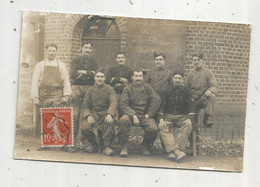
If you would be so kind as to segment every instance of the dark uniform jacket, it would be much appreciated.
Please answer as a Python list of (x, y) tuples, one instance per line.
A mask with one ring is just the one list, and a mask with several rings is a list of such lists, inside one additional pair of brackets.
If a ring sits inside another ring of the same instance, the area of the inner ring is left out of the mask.
[(96, 118), (100, 118), (107, 114), (111, 114), (113, 117), (116, 113), (118, 104), (116, 96), (114, 89), (111, 86), (104, 84), (101, 86), (95, 85), (91, 87), (88, 89), (84, 98), (82, 106), (83, 118), (85, 118), (91, 115), (92, 117)]
[[(94, 60), (93, 59), (86, 56), (81, 56), (73, 60), (72, 61), (70, 67), (70, 78), (73, 85), (93, 85), (94, 83), (94, 78), (95, 72), (98, 68), (98, 66)], [(80, 74), (76, 72), (79, 70), (86, 70), (87, 72), (87, 74)]]
[(165, 114), (180, 115), (180, 114), (185, 115), (192, 112), (194, 113), (195, 110), (194, 109), (192, 100), (191, 95), (191, 90), (184, 86), (178, 86), (180, 87), (174, 86), (172, 85), (171, 87), (167, 89), (167, 91), (163, 94), (162, 101), (159, 113), (158, 114), (159, 119), (161, 119), (163, 118)]
[(119, 106), (121, 111), (125, 114), (131, 117), (134, 115), (143, 115), (147, 114), (151, 117), (155, 117), (157, 114), (161, 102), (159, 97), (155, 92), (151, 86), (145, 83), (143, 83), (140, 85), (135, 85), (133, 82), (125, 87), (121, 96), (121, 98)]
[[(111, 67), (108, 69), (106, 79), (106, 83), (111, 85), (115, 90), (117, 94), (121, 94), (123, 90), (126, 85), (132, 82), (131, 76), (132, 70), (132, 69), (124, 65), (123, 66), (117, 65), (118, 66)], [(120, 78), (125, 78), (129, 81), (127, 82), (122, 82), (121, 83)]]

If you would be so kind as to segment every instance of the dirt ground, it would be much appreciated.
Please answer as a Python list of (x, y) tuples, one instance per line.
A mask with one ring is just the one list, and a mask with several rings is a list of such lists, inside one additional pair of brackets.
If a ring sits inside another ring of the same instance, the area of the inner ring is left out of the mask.
[(192, 169), (211, 170), (228, 171), (241, 172), (243, 165), (243, 157), (233, 157), (216, 155), (210, 156), (204, 156), (200, 155), (196, 157), (189, 155), (180, 163), (167, 159), (167, 155), (162, 153), (159, 151), (154, 151), (152, 155), (147, 157), (142, 155), (141, 153), (135, 152), (130, 149), (128, 158), (121, 158), (118, 153), (114, 156), (110, 157), (97, 153), (86, 153), (83, 151), (79, 151), (75, 153), (70, 153), (62, 151), (61, 148), (52, 148), (49, 150), (44, 150), (40, 151), (36, 150), (40, 147), (40, 139), (33, 136), (22, 133), (17, 133), (15, 143), (15, 148), (14, 159), (23, 159), (34, 160), (49, 161), (70, 162), (96, 164), (122, 165), (129, 166), (153, 167), (166, 168)]

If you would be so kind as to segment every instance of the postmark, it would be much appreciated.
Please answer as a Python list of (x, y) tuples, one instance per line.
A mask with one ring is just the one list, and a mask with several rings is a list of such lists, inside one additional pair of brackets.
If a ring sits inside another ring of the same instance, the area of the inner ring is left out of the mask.
[(73, 115), (72, 108), (68, 107), (69, 108), (41, 108), (41, 146), (44, 147), (55, 147), (72, 146), (74, 145), (73, 128)]

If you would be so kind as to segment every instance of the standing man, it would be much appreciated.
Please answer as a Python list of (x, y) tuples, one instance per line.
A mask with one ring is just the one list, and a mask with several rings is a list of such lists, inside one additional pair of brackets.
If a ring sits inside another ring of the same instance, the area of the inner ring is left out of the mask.
[(119, 103), (119, 108), (123, 114), (119, 121), (119, 141), (121, 145), (122, 149), (120, 153), (120, 157), (127, 157), (128, 155), (127, 144), (130, 133), (130, 129), (131, 125), (141, 126), (145, 131), (142, 146), (143, 144), (143, 155), (150, 156), (150, 148), (152, 147), (155, 140), (157, 136), (157, 126), (154, 119), (153, 119), (156, 115), (160, 106), (160, 99), (158, 95), (154, 91), (151, 86), (143, 82), (143, 72), (139, 70), (132, 71), (132, 78), (133, 82), (125, 87), (121, 96), (120, 105)]
[(109, 68), (107, 72), (107, 76), (106, 83), (112, 85), (110, 86), (114, 87), (116, 94), (120, 94), (121, 95), (124, 88), (124, 87), (132, 81), (131, 77), (132, 69), (125, 65), (126, 58), (124, 52), (118, 52), (116, 55), (116, 61), (117, 65)]
[[(76, 137), (76, 143), (80, 143), (82, 142), (78, 142), (78, 134), (80, 137), (81, 133), (77, 131), (81, 130), (80, 129), (80, 116), (82, 103), (85, 95), (89, 87), (93, 86), (94, 82), (94, 78), (95, 72), (98, 68), (98, 66), (95, 61), (91, 58), (90, 59), (90, 55), (92, 51), (92, 45), (90, 42), (86, 42), (82, 44), (81, 55), (81, 56), (73, 60), (72, 60), (70, 68), (70, 77), (72, 84), (72, 94), (71, 107), (73, 107), (74, 130), (74, 137)], [(66, 150), (66, 151), (71, 152), (76, 152), (76, 151), (75, 147), (70, 148), (69, 146)]]
[[(53, 43), (46, 46), (46, 52), (47, 58), (40, 62), (36, 66), (33, 74), (32, 81), (31, 96), (34, 104), (41, 107), (48, 107), (67, 106), (71, 95), (71, 87), (68, 73), (66, 68), (63, 63), (56, 59), (57, 49), (57, 45)], [(40, 130), (39, 126), (41, 121), (37, 120), (36, 128), (37, 130), (36, 134), (39, 135), (38, 129)], [(39, 115), (38, 118), (39, 120)]]
[(194, 66), (194, 70), (189, 73), (186, 80), (186, 86), (191, 89), (192, 97), (193, 101), (195, 102), (196, 112), (198, 115), (199, 110), (203, 108), (205, 109), (205, 111), (203, 123), (206, 127), (212, 127), (213, 123), (210, 118), (213, 112), (215, 100), (215, 97), (219, 89), (214, 75), (212, 71), (203, 66), (203, 62), (204, 54), (193, 54), (192, 57)]
[(191, 133), (192, 129), (192, 124), (190, 118), (193, 118), (193, 115), (195, 115), (193, 104), (191, 97), (191, 93), (188, 88), (184, 87), (183, 74), (179, 72), (173, 73), (172, 83), (163, 96), (161, 105), (160, 110), (158, 114), (159, 121), (159, 134), (168, 154), (169, 159), (175, 159), (178, 161), (187, 155), (183, 152), (189, 141), (189, 137)]
[(115, 123), (114, 119), (118, 105), (116, 95), (114, 89), (110, 86), (104, 83), (105, 81), (105, 76), (103, 72), (99, 71), (95, 74), (94, 80), (95, 78), (95, 85), (89, 88), (84, 98), (82, 106), (82, 112), (83, 118), (81, 126), (82, 139), (80, 140), (87, 139), (90, 144), (85, 149), (86, 152), (93, 152), (97, 151), (97, 145), (96, 136), (94, 132), (95, 127), (99, 133), (101, 133), (102, 144), (103, 150), (103, 154), (110, 156), (114, 155), (114, 151), (111, 147), (112, 141), (115, 135), (114, 128)]
[(147, 73), (145, 77), (145, 82), (146, 82), (151, 85), (151, 86), (160, 97), (162, 97), (163, 92), (169, 87), (171, 80), (171, 74), (172, 74), (170, 70), (166, 69), (165, 64), (165, 55), (162, 53), (155, 53), (154, 56), (154, 60), (155, 68)]
[[(114, 88), (117, 95), (118, 103), (119, 103), (122, 92), (125, 86), (132, 82), (131, 76), (132, 70), (132, 69), (125, 65), (126, 60), (125, 53), (123, 52), (118, 52), (116, 55), (116, 61), (117, 65), (109, 68), (107, 72), (107, 76), (106, 83), (110, 85)], [(119, 118), (123, 115), (120, 113), (119, 112), (117, 118)]]

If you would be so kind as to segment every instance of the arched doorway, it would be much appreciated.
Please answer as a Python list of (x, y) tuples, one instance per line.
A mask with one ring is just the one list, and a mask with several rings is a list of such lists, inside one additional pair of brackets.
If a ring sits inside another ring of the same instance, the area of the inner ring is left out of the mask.
[(81, 42), (83, 42), (87, 41), (92, 43), (93, 45), (93, 59), (95, 59), (99, 66), (100, 67), (105, 67), (106, 69), (110, 66), (114, 65), (115, 59), (115, 54), (120, 50), (120, 46), (121, 38), (119, 29), (116, 23), (114, 18), (94, 17), (87, 22), (87, 23), (84, 28), (82, 33)]

